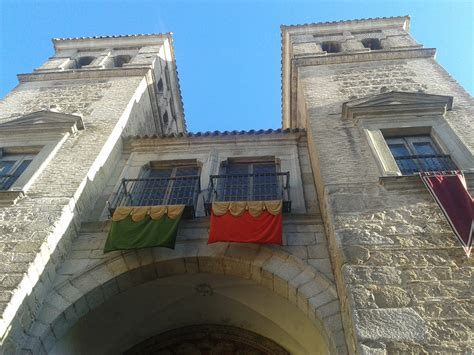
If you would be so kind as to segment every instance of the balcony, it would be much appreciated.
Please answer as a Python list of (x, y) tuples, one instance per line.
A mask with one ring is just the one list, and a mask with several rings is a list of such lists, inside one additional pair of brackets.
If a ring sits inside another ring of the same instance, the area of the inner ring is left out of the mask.
[(195, 215), (198, 197), (200, 190), (200, 176), (197, 175), (193, 176), (157, 177), (130, 179), (122, 179), (122, 183), (116, 193), (108, 202), (108, 206), (111, 217), (117, 207), (126, 206), (149, 206), (172, 205), (185, 205), (185, 207), (182, 218), (193, 219)]
[(450, 155), (441, 155), (438, 154), (434, 155), (414, 155), (394, 157), (400, 170), (403, 175), (412, 175), (421, 172), (453, 171), (454, 170), (459, 170), (451, 159)]
[(258, 201), (283, 200), (282, 208), (283, 212), (287, 213), (291, 212), (291, 205), (289, 185), (289, 172), (280, 173), (270, 172), (265, 173), (245, 174), (234, 174), (212, 175), (210, 177), (209, 194), (205, 206), (206, 213), (209, 214), (212, 206), (212, 202), (229, 201)]

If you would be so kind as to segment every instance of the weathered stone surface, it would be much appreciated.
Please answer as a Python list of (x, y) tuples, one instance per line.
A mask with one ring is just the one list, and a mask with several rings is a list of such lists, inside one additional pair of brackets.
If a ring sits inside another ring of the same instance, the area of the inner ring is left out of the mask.
[(356, 311), (356, 334), (363, 340), (370, 340), (387, 342), (388, 341), (423, 341), (426, 335), (427, 329), (425, 322), (416, 312), (409, 308), (395, 308), (393, 309), (374, 309), (360, 310)]
[(344, 277), (347, 283), (362, 283), (385, 284), (401, 284), (400, 272), (397, 268), (393, 267), (383, 266), (378, 267), (358, 266), (346, 265), (343, 266), (343, 271)]
[(376, 305), (381, 308), (400, 308), (405, 307), (410, 304), (411, 299), (408, 294), (408, 292), (399, 287), (387, 286), (382, 287), (377, 287), (373, 290), (374, 300)]

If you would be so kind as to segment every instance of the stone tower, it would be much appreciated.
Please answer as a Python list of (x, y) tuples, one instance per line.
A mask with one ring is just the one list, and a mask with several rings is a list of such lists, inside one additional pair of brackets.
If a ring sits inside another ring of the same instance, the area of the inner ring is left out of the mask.
[[(409, 35), (409, 17), (396, 17), (282, 27), (283, 53), (283, 127), (303, 127), (307, 130), (310, 155), (340, 300), (349, 350), (366, 354), (405, 353), (462, 353), (472, 347), (472, 299), (470, 294), (472, 265), (418, 176), (408, 171), (402, 160), (397, 160), (397, 149), (411, 149), (427, 145), (440, 159), (450, 159), (455, 164), (448, 168), (462, 170), (472, 190), (474, 168), (473, 99), (435, 60), (435, 49), (422, 47)], [(407, 154), (417, 155), (417, 151), (410, 150)]]
[[(471, 189), (474, 175), (473, 99), (434, 61), (435, 50), (423, 48), (410, 36), (408, 16), (282, 27), (282, 85), (283, 129), (187, 133), (170, 34), (54, 39), (55, 55), (32, 73), (19, 75), (20, 83), (0, 104), (0, 353), (60, 354), (101, 353), (185, 353), (328, 354), (465, 353), (473, 348), (471, 282), (472, 265), (439, 209), (418, 178), (417, 171), (462, 170)], [(104, 253), (119, 207), (131, 219), (145, 210), (141, 220), (151, 221), (151, 206), (161, 211), (174, 204), (183, 207), (173, 249), (156, 246), (120, 248)], [(215, 202), (238, 217), (258, 207), (262, 212), (278, 200), (282, 245), (220, 242), (208, 244)]]
[(83, 221), (95, 214), (92, 208), (110, 173), (121, 157), (121, 135), (175, 133), (186, 132), (179, 86), (177, 78), (171, 36), (166, 34), (108, 37), (53, 39), (55, 54), (32, 73), (18, 75), (20, 83), (0, 104), (0, 156), (6, 165), (2, 165), (13, 176), (0, 178), (0, 248), (2, 255), (0, 301), (0, 339), (10, 332), (17, 343), (24, 341), (24, 333), (15, 331), (17, 324), (25, 330), (34, 319), (55, 279), (56, 269), (64, 258)]

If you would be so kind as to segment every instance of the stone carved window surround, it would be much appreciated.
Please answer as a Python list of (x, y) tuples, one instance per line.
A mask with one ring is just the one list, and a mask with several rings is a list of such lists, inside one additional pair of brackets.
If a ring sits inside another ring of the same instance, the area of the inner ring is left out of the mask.
[(343, 104), (342, 118), (351, 119), (361, 129), (367, 140), (379, 168), (381, 178), (403, 176), (386, 142), (385, 137), (417, 135), (429, 135), (440, 149), (443, 154), (449, 154), (459, 169), (467, 173), (474, 173), (474, 159), (469, 150), (450, 126), (445, 119), (445, 113), (452, 109), (453, 98), (449, 96), (432, 95), (417, 93), (388, 92), (388, 93), (351, 101)]
[(84, 129), (82, 118), (79, 116), (47, 111), (38, 111), (20, 117), (8, 122), (0, 124), (0, 148), (10, 151), (19, 151), (23, 150), (36, 152), (35, 156), (28, 166), (9, 189), (0, 191), (0, 205), (7, 205), (16, 203), (19, 199), (25, 195), (32, 185), (60, 148), (67, 138), (78, 133), (78, 131)]

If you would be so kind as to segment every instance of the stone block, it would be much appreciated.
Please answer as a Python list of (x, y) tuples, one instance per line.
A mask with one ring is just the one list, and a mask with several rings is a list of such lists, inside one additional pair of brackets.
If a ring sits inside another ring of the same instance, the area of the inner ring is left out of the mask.
[(101, 305), (104, 301), (104, 297), (101, 286), (99, 286), (87, 293), (85, 297), (88, 305), (91, 310), (92, 310), (96, 308)]
[(186, 272), (185, 264), (184, 263), (184, 259), (180, 258), (179, 259), (175, 259), (163, 261), (155, 264), (158, 277), (165, 277), (180, 274), (182, 274)]
[(373, 284), (392, 285), (401, 284), (400, 272), (396, 267), (380, 266), (369, 267), (363, 266), (356, 266), (344, 264), (342, 268), (344, 279), (346, 283), (355, 284)]
[(292, 246), (299, 246), (297, 245), (303, 246), (312, 245), (316, 244), (316, 234), (313, 232), (301, 232), (293, 233), (289, 232), (291, 233), (285, 233), (287, 244), (287, 245)]
[(308, 256), (308, 258), (313, 259), (329, 259), (329, 255), (327, 246), (325, 245), (309, 245), (311, 246), (307, 246)]
[(250, 279), (251, 277), (251, 270), (250, 263), (246, 261), (237, 260), (228, 258), (224, 258), (223, 261), (224, 269), (224, 273), (228, 275), (234, 276), (246, 279)]
[(373, 294), (376, 305), (380, 308), (400, 308), (405, 307), (409, 305), (411, 301), (408, 292), (399, 287), (389, 286), (382, 286), (373, 288)]
[(355, 327), (357, 336), (362, 340), (369, 340), (387, 342), (400, 341), (421, 342), (425, 339), (427, 330), (425, 321), (412, 309), (408, 308), (397, 308), (393, 309), (375, 309), (357, 310), (355, 313)]

